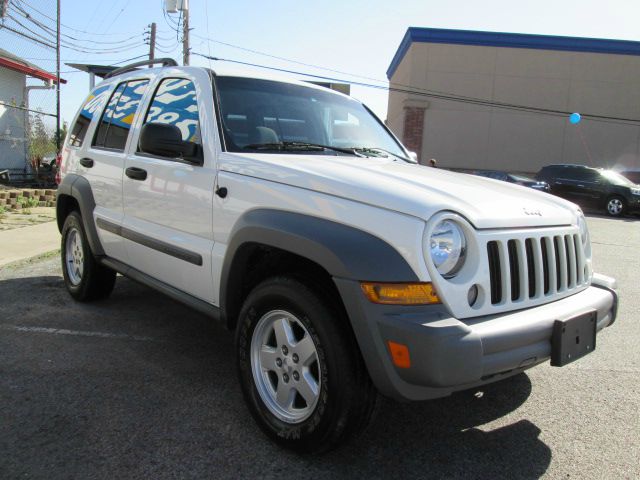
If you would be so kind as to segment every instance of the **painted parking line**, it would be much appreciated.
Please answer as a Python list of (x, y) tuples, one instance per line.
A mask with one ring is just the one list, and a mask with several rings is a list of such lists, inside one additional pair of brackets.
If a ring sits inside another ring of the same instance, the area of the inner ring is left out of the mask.
[(152, 341), (157, 342), (157, 340), (151, 337), (132, 335), (121, 333), (114, 333), (90, 331), (73, 330), (43, 327), (33, 327), (13, 325), (0, 325), (0, 329), (17, 332), (30, 333), (39, 333), (59, 335), (84, 336), (88, 337), (111, 338), (140, 341)]

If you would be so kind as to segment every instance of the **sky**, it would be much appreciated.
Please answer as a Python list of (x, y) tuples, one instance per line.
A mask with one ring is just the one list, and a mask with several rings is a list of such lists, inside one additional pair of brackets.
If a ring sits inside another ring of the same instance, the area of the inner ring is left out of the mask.
[[(401, 0), (391, 1), (369, 0), (327, 0), (320, 2), (293, 0), (249, 1), (189, 0), (192, 51), (219, 57), (341, 78), (359, 80), (363, 79), (279, 60), (225, 45), (221, 42), (297, 61), (385, 81), (387, 68), (409, 26), (636, 40), (640, 41), (640, 3), (636, 0), (562, 0), (510, 1), (501, 0), (465, 1)], [(110, 64), (148, 53), (148, 46), (143, 43), (143, 33), (152, 21), (158, 24), (159, 45), (169, 53), (157, 52), (155, 56), (170, 56), (181, 62), (182, 53), (173, 24), (179, 17), (173, 13), (168, 22), (163, 14), (164, 0), (62, 0), (62, 32), (76, 38), (75, 43), (95, 51), (104, 46), (95, 41), (122, 41), (119, 45), (132, 46), (129, 51), (114, 53), (82, 53), (65, 48), (62, 52), (62, 76), (69, 82), (62, 87), (62, 119), (71, 121), (89, 88), (88, 75), (65, 66), (65, 62)], [(387, 116), (387, 91), (353, 86), (352, 95), (370, 106), (383, 120)], [(40, 10), (55, 3), (51, 0), (19, 0)], [(207, 59), (192, 55), (190, 64), (209, 66)], [(56, 10), (46, 10), (53, 16)], [(210, 64), (215, 70), (217, 61)]]

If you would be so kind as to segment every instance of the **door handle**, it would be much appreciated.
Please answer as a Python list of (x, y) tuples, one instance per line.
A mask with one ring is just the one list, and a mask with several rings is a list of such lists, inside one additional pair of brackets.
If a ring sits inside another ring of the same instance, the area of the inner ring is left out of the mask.
[(147, 171), (143, 169), (135, 167), (130, 167), (125, 170), (125, 174), (130, 178), (134, 180), (138, 180), (142, 181), (146, 179), (147, 177)]
[(94, 162), (93, 159), (87, 158), (83, 158), (79, 160), (79, 161), (82, 166), (87, 168), (91, 168), (94, 166)]

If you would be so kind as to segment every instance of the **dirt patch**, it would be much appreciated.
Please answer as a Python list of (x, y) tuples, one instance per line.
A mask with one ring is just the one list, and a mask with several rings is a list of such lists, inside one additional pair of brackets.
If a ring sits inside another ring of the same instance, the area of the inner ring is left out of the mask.
[(35, 225), (55, 220), (55, 207), (33, 207), (17, 210), (3, 211), (0, 208), (0, 231), (10, 230), (12, 229)]

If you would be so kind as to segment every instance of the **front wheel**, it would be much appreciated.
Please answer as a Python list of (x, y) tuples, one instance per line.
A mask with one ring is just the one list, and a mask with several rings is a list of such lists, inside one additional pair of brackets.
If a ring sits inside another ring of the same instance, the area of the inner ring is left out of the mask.
[(63, 276), (67, 289), (73, 298), (79, 301), (90, 301), (108, 297), (114, 288), (116, 276), (116, 272), (98, 263), (91, 252), (79, 212), (73, 211), (66, 218), (62, 229), (61, 250), (61, 255)]
[(624, 213), (626, 208), (625, 201), (622, 197), (616, 196), (611, 196), (607, 201), (606, 208), (607, 212), (610, 216), (617, 217), (622, 216)]
[(361, 431), (371, 418), (377, 394), (369, 378), (345, 316), (336, 310), (310, 287), (291, 278), (277, 277), (260, 283), (248, 296), (241, 311), (236, 337), (239, 376), (245, 399), (254, 418), (267, 435), (283, 446), (300, 452), (317, 452), (329, 450)]

